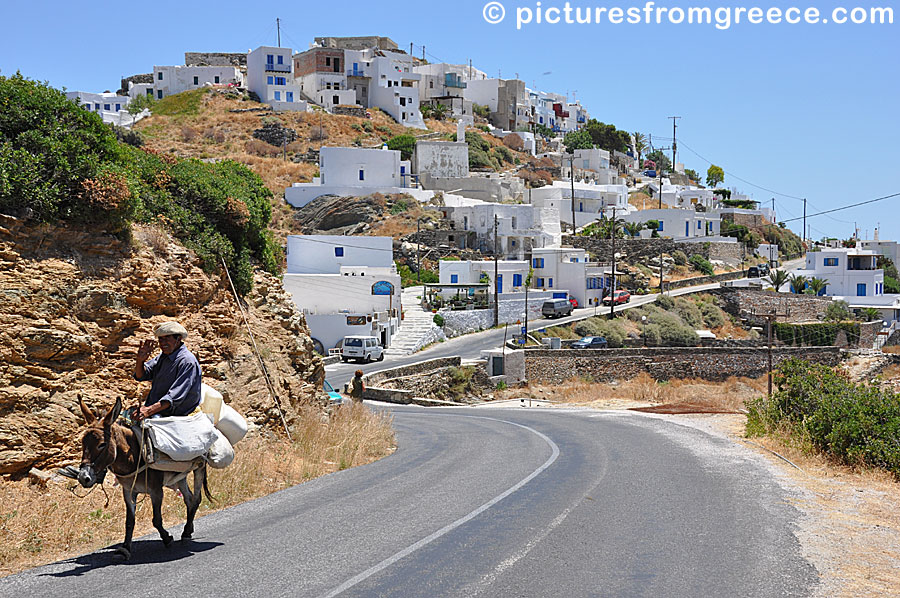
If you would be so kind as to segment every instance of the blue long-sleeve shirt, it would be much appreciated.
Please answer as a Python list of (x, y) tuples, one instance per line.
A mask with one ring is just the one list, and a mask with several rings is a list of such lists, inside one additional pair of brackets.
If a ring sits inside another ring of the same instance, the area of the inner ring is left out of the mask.
[(152, 381), (152, 386), (144, 404), (149, 406), (164, 400), (170, 402), (170, 407), (159, 414), (166, 416), (190, 414), (200, 404), (202, 375), (198, 360), (182, 343), (178, 348), (169, 355), (162, 353), (144, 364), (144, 374), (136, 379), (140, 381)]

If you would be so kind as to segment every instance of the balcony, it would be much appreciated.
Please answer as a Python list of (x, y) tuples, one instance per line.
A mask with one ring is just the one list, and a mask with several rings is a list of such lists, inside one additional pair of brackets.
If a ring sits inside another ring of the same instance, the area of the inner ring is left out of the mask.
[(584, 116), (580, 116), (577, 118), (577, 122), (580, 123), (585, 123), (586, 121), (585, 117)]
[(292, 73), (292, 68), (290, 64), (283, 64), (265, 63), (265, 71), (270, 72)]
[(363, 69), (354, 69), (346, 71), (346, 76), (351, 77), (366, 77), (365, 72)]
[(460, 76), (452, 73), (447, 73), (445, 76), (445, 86), (463, 89), (467, 87), (466, 83), (462, 81)]

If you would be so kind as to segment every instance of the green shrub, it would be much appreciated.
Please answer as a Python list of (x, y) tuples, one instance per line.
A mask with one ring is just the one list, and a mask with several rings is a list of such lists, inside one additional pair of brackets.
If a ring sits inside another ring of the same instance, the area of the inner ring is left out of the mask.
[(714, 270), (712, 264), (700, 254), (693, 254), (689, 260), (689, 262), (694, 269), (708, 276), (713, 274)]
[(433, 319), (434, 324), (435, 324), (440, 327), (443, 327), (444, 323), (444, 319), (442, 315), (440, 314), (434, 314)]
[(374, 128), (379, 132), (386, 135), (393, 136), (394, 134), (393, 130), (388, 126), (386, 125), (379, 125)]
[(699, 343), (699, 338), (695, 331), (691, 328), (674, 320), (662, 319), (657, 322), (656, 318), (650, 326), (658, 326), (660, 339), (658, 344), (662, 346), (697, 346)]
[(687, 325), (695, 329), (702, 328), (704, 323), (702, 313), (695, 303), (687, 299), (679, 297), (675, 299), (675, 311)]
[(208, 91), (208, 88), (200, 88), (167, 96), (152, 103), (151, 110), (154, 115), (178, 116), (185, 115), (193, 115), (199, 113), (202, 100)]
[(786, 429), (793, 435), (806, 439), (817, 449), (850, 465), (865, 465), (884, 468), (900, 479), (900, 397), (892, 392), (873, 386), (852, 383), (829, 367), (792, 359), (781, 364), (775, 375), (776, 390), (771, 399), (761, 398), (748, 403), (747, 434), (755, 436)]
[(507, 147), (503, 146), (498, 146), (494, 148), (494, 151), (502, 161), (508, 163), (512, 163), (514, 159), (514, 155)]
[(355, 123), (351, 125), (351, 127), (353, 130), (362, 132), (363, 131), (363, 127), (359, 123)]
[(675, 306), (675, 300), (667, 295), (660, 295), (655, 299), (654, 304), (659, 308), (667, 311), (672, 310)]
[(676, 250), (671, 253), (671, 257), (672, 257), (676, 265), (681, 266), (687, 265), (688, 259), (684, 251)]
[(362, 129), (365, 131), (370, 133), (374, 131), (374, 125), (369, 121), (363, 121), (362, 124)]
[[(414, 136), (410, 135), (400, 135), (387, 140), (387, 147), (391, 150), (397, 150), (401, 152), (401, 160), (409, 160), (415, 148), (416, 140)], [(378, 130), (382, 130), (380, 126)]]
[(831, 302), (826, 308), (824, 316), (827, 321), (843, 321), (852, 319), (852, 315), (849, 308), (849, 304), (845, 301), (841, 300), (837, 300)]
[(711, 329), (719, 328), (725, 324), (727, 320), (724, 311), (712, 302), (699, 302), (699, 308), (706, 326)]

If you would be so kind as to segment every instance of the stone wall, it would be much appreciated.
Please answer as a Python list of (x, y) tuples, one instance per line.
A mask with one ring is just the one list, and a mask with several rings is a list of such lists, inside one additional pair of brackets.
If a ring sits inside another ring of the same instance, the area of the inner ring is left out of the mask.
[(247, 53), (207, 52), (185, 52), (184, 57), (186, 66), (222, 66), (247, 67)]
[[(680, 242), (667, 238), (651, 238), (649, 239), (619, 239), (615, 241), (616, 252), (621, 254), (623, 259), (632, 262), (638, 261), (642, 262), (652, 258), (658, 258), (661, 252), (669, 254), (676, 250), (682, 251), (689, 257), (694, 254), (698, 254), (709, 260), (740, 261), (741, 255), (740, 243), (708, 242), (699, 241), (693, 242)], [(612, 241), (608, 239), (602, 239), (578, 236), (574, 238), (566, 234), (563, 238), (563, 245), (586, 249), (593, 260), (608, 262), (612, 251)]]
[(366, 109), (362, 107), (358, 107), (339, 105), (332, 108), (332, 114), (337, 115), (345, 115), (358, 117), (363, 118), (367, 117)]
[[(767, 373), (767, 350), (763, 348), (712, 348), (700, 347), (690, 348), (657, 348), (590, 350), (561, 349), (557, 350), (530, 349), (525, 352), (525, 375), (528, 380), (546, 383), (560, 383), (569, 379), (584, 377), (597, 381), (608, 381), (633, 378), (643, 371), (657, 380), (666, 380), (682, 378), (698, 378), (713, 381), (723, 381), (732, 376), (757, 377)], [(841, 359), (841, 350), (836, 347), (808, 347), (802, 348), (772, 347), (773, 368), (788, 358), (795, 357), (831, 366), (837, 365)]]
[(737, 317), (746, 318), (751, 325), (761, 326), (765, 325), (765, 318), (755, 314), (766, 314), (774, 311), (778, 314), (775, 321), (790, 323), (818, 321), (823, 318), (828, 305), (832, 302), (830, 298), (796, 294), (782, 293), (739, 287), (723, 287), (709, 292), (720, 298), (719, 305), (727, 312)]
[(860, 337), (857, 345), (859, 349), (871, 349), (874, 347), (878, 332), (882, 329), (882, 322), (879, 318), (879, 320), (860, 324)]
[[(445, 308), (438, 312), (444, 319), (443, 331), (449, 337), (454, 337), (493, 327), (493, 308), (472, 310), (452, 310)], [(524, 312), (525, 306), (524, 293), (516, 293), (518, 298), (505, 300), (501, 299), (499, 309), (499, 324), (524, 321)], [(543, 303), (552, 297), (552, 291), (530, 291), (528, 295), (529, 321), (536, 321), (542, 319), (541, 310)], [(519, 333), (518, 329), (510, 330), (510, 335)]]
[(448, 367), (458, 367), (462, 359), (458, 356), (451, 356), (453, 357), (439, 358), (419, 362), (412, 364), (378, 371), (364, 376), (364, 380), (368, 383), (374, 384), (386, 380), (400, 377), (417, 375), (418, 374)]
[(760, 214), (727, 213), (723, 213), (721, 216), (722, 221), (730, 221), (737, 225), (741, 225), (750, 228), (758, 228), (770, 223)]
[(716, 275), (697, 277), (668, 282), (664, 280), (664, 286), (666, 290), (672, 290), (692, 286), (696, 286), (739, 279), (744, 277), (743, 271), (734, 271)]

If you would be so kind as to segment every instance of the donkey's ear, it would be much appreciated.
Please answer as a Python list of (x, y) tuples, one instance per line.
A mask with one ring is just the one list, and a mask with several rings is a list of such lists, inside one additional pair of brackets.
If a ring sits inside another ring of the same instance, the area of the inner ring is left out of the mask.
[(81, 411), (86, 423), (89, 425), (96, 423), (97, 419), (93, 412), (86, 405), (81, 397), (79, 397), (79, 403)]
[(106, 414), (104, 418), (103, 423), (104, 428), (108, 428), (115, 422), (122, 410), (122, 403), (121, 398), (117, 398), (116, 402), (112, 409)]

